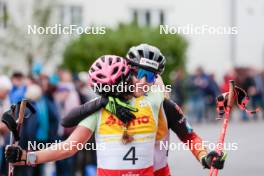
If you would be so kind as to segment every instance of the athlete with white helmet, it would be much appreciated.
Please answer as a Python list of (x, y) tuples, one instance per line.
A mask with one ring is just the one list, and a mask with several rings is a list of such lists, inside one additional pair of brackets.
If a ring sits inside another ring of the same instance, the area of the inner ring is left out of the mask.
[[(163, 104), (162, 108), (159, 113), (159, 128), (157, 134), (155, 151), (154, 158), (154, 164), (155, 176), (166, 176), (170, 175), (169, 167), (167, 162), (168, 158), (168, 153), (164, 148), (160, 148), (160, 143), (166, 144), (169, 140), (169, 128), (178, 136), (180, 140), (188, 145), (191, 151), (197, 160), (201, 162), (204, 168), (211, 168), (212, 165), (219, 169), (223, 168), (225, 156), (224, 155), (220, 156), (214, 150), (208, 154), (206, 150), (202, 144), (202, 139), (195, 133), (190, 125), (186, 119), (181, 108), (177, 104), (170, 100), (168, 94), (166, 94)], [(130, 48), (127, 54), (127, 58), (132, 66), (136, 66), (139, 70), (143, 68), (149, 71), (149, 75), (154, 75), (151, 77), (158, 78), (156, 83), (160, 86), (164, 86), (162, 79), (159, 75), (164, 71), (166, 62), (165, 58), (158, 48), (147, 44), (142, 44)], [(142, 96), (142, 92), (137, 92), (134, 96)], [(217, 158), (213, 163), (212, 160), (213, 156)]]

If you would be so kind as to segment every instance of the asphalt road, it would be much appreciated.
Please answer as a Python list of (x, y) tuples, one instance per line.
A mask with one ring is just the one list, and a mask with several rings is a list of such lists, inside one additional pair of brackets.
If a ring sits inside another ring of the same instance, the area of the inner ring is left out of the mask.
[[(226, 139), (227, 144), (227, 148), (235, 150), (228, 151), (228, 157), (225, 166), (224, 170), (219, 172), (219, 176), (263, 176), (264, 174), (264, 120), (260, 119), (256, 121), (242, 122), (237, 119), (233, 119), (230, 123), (228, 129)], [(209, 171), (202, 168), (200, 164), (194, 157), (190, 151), (181, 149), (180, 151), (172, 147), (172, 149), (169, 153), (169, 163), (171, 170), (173, 176), (209, 176)], [(205, 140), (211, 142), (216, 142), (218, 138), (221, 126), (221, 123), (204, 123), (200, 124), (192, 124), (192, 126), (197, 133)], [(171, 142), (175, 144), (180, 142), (176, 135), (171, 132)]]

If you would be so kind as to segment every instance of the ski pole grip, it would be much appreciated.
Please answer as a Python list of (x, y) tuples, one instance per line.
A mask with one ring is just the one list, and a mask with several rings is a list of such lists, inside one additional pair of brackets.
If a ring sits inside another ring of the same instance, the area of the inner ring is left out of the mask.
[(18, 126), (22, 124), (24, 119), (24, 115), (27, 102), (27, 100), (22, 100), (20, 106), (19, 110), (19, 114), (17, 122)]
[(229, 92), (227, 105), (229, 108), (233, 108), (232, 107), (234, 100), (234, 96), (235, 82), (234, 80), (230, 80), (229, 85)]

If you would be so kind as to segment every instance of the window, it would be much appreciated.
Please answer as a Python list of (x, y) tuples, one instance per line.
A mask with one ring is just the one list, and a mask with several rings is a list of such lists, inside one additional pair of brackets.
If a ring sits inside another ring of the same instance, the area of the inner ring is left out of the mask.
[(82, 8), (79, 6), (72, 6), (70, 7), (71, 11), (70, 9), (71, 15), (71, 24), (75, 25), (82, 26)]
[(65, 26), (68, 25), (75, 25), (82, 26), (82, 7), (80, 6), (69, 6), (62, 5), (59, 9), (59, 16), (61, 24)]
[(133, 13), (133, 23), (138, 24), (138, 11), (134, 10)]
[(165, 22), (165, 11), (160, 9), (156, 10), (158, 9), (133, 9), (132, 12), (132, 22), (133, 22), (142, 26), (155, 26), (166, 23)]
[(7, 16), (8, 18), (7, 13), (7, 7), (6, 3), (0, 1), (0, 28), (5, 28), (3, 29), (7, 28)]
[(145, 14), (145, 24), (146, 26), (150, 26), (151, 22), (151, 15), (150, 11), (146, 11)]
[(161, 10), (159, 14), (159, 21), (160, 25), (166, 24), (165, 23), (165, 19), (164, 12)]

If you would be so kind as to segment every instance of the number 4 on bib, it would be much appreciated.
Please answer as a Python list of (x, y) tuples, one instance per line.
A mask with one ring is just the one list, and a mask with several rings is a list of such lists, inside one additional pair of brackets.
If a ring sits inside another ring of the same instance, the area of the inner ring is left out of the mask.
[[(123, 160), (129, 160), (127, 161), (131, 160), (133, 165), (135, 165), (135, 161), (139, 159), (137, 158), (136, 157), (136, 152), (135, 147), (131, 147), (128, 152), (127, 152), (123, 158)], [(130, 152), (132, 156), (130, 157), (129, 158)]]

